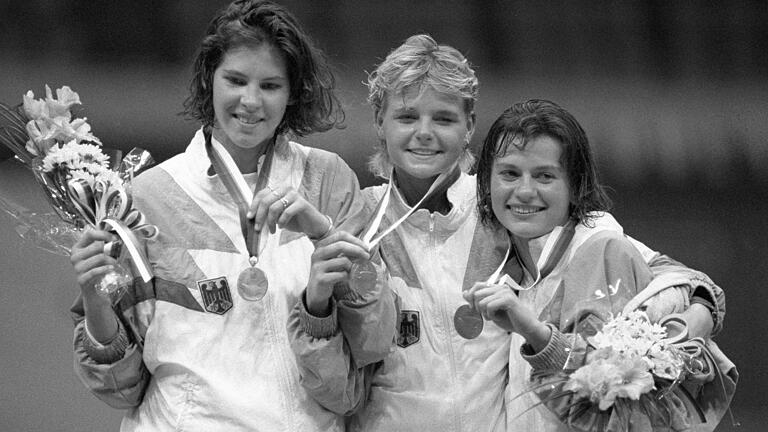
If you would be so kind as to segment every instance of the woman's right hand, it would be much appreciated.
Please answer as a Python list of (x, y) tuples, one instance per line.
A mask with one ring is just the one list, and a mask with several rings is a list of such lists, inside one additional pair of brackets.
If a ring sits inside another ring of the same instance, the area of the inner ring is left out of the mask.
[(115, 259), (104, 253), (104, 243), (114, 240), (114, 236), (107, 231), (91, 229), (90, 228), (85, 230), (83, 234), (71, 250), (70, 261), (76, 273), (76, 280), (80, 287), (84, 297), (90, 297), (96, 294), (95, 283), (99, 277), (109, 272), (117, 262)]
[(117, 321), (109, 299), (96, 291), (96, 283), (101, 276), (112, 270), (117, 261), (110, 256), (104, 253), (104, 243), (114, 240), (114, 236), (107, 231), (90, 229), (85, 230), (83, 234), (71, 249), (70, 261), (75, 271), (77, 281), (81, 290), (88, 331), (96, 341), (103, 342), (111, 340), (116, 334), (118, 330)]
[(336, 231), (317, 243), (311, 258), (311, 266), (309, 280), (306, 290), (306, 305), (308, 310), (312, 315), (321, 317), (330, 314), (330, 306), (329, 302), (335, 284), (349, 279), (349, 274), (353, 261), (371, 259), (363, 241), (349, 233), (344, 231)]

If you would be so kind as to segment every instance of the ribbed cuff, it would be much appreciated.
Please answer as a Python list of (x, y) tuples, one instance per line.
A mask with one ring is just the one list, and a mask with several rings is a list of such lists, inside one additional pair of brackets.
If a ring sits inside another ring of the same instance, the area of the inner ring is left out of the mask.
[(306, 293), (304, 292), (301, 297), (300, 306), (299, 320), (301, 327), (306, 333), (315, 338), (322, 338), (327, 339), (335, 335), (338, 330), (336, 301), (332, 298), (330, 299), (331, 307), (331, 312), (329, 316), (325, 317), (317, 317), (313, 315), (307, 310), (306, 303)]
[(87, 322), (83, 321), (83, 346), (89, 357), (97, 363), (102, 364), (111, 364), (123, 358), (129, 343), (128, 335), (121, 322), (117, 319), (118, 328), (117, 333), (113, 339), (106, 344), (100, 343), (93, 338), (88, 329)]
[(532, 347), (526, 343), (521, 346), (520, 351), (523, 358), (530, 364), (534, 371), (555, 370), (561, 370), (566, 364), (571, 347), (569, 339), (552, 324), (548, 323), (546, 324), (551, 330), (551, 334), (550, 339), (544, 349), (537, 353), (535, 353)]
[(339, 283), (334, 286), (333, 294), (333, 298), (338, 301), (342, 301), (350, 303), (356, 303), (360, 302), (363, 298), (362, 296), (350, 287), (348, 283)]
[(690, 304), (701, 304), (709, 310), (713, 321), (713, 334), (718, 332), (721, 327), (718, 311), (713, 293), (710, 290), (703, 286), (698, 286), (695, 290), (690, 300)]

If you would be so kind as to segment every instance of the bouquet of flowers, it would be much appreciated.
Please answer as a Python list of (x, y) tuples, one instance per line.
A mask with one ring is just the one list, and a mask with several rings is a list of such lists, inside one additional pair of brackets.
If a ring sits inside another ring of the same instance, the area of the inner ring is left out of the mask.
[[(154, 162), (145, 150), (134, 149), (110, 170), (110, 157), (102, 151), (101, 141), (92, 134), (86, 118), (75, 118), (71, 111), (73, 107), (81, 104), (79, 95), (66, 86), (56, 90), (56, 98), (46, 84), (46, 98), (36, 100), (31, 90), (23, 96), (23, 104), (13, 107), (0, 103), (0, 142), (13, 152), (16, 159), (32, 171), (37, 182), (42, 188), (48, 202), (63, 225), (49, 215), (37, 215), (6, 199), (0, 198), (0, 206), (25, 226), (17, 232), (47, 250), (68, 254), (71, 246), (85, 226), (109, 230), (119, 237), (120, 241), (105, 246), (105, 250), (117, 257), (124, 257), (123, 249), (127, 249), (127, 254), (146, 282), (151, 278), (147, 260), (139, 246), (138, 238), (150, 238), (158, 234), (155, 226), (147, 224), (142, 214), (132, 207), (130, 192), (130, 181), (137, 172)], [(119, 265), (115, 271), (104, 276), (97, 286), (103, 294), (117, 302), (132, 278), (131, 272)], [(114, 152), (113, 160), (119, 159), (120, 152)]]
[(679, 314), (668, 315), (658, 323), (652, 323), (644, 311), (626, 309), (614, 315), (610, 312), (616, 305), (626, 303), (629, 294), (612, 291), (608, 294), (600, 292), (576, 305), (571, 324), (573, 341), (563, 370), (537, 372), (533, 386), (528, 390), (538, 396), (539, 402), (527, 409), (544, 404), (573, 430), (585, 431), (616, 432), (661, 430), (668, 431), (689, 431), (705, 423), (713, 429), (719, 419), (712, 422), (701, 408), (702, 386), (714, 388), (705, 398), (712, 394), (717, 398), (721, 397), (716, 376), (717, 368), (705, 341), (700, 338), (688, 338), (686, 320)]

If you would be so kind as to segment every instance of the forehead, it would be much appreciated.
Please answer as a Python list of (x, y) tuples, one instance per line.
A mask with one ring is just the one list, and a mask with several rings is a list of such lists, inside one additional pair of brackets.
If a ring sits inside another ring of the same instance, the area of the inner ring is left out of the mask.
[(231, 48), (225, 52), (217, 69), (222, 69), (236, 71), (247, 75), (256, 74), (265, 76), (286, 77), (286, 63), (284, 55), (279, 49), (268, 43), (261, 43), (257, 45), (238, 45)]
[(412, 109), (440, 111), (447, 111), (464, 112), (465, 100), (458, 95), (437, 90), (431, 86), (421, 87), (412, 86), (395, 92), (387, 92), (386, 103), (387, 109), (399, 110), (402, 109)]
[(499, 141), (498, 152), (496, 158), (496, 163), (512, 163), (525, 161), (539, 165), (549, 165), (559, 167), (563, 151), (562, 144), (558, 139), (545, 135), (541, 135), (527, 139), (519, 135), (513, 136), (501, 137)]

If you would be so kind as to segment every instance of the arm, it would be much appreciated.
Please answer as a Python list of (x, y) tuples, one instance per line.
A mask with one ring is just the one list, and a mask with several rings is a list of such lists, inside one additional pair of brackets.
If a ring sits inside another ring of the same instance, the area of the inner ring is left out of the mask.
[(330, 297), (330, 314), (326, 317), (317, 317), (308, 312), (304, 294), (290, 314), (288, 325), (288, 332), (299, 370), (301, 384), (314, 399), (327, 409), (341, 415), (349, 414), (355, 411), (365, 399), (366, 389), (366, 371), (355, 366), (347, 343), (338, 327), (336, 301)]
[(694, 337), (710, 337), (716, 335), (722, 328), (725, 312), (725, 296), (723, 290), (713, 282), (706, 274), (689, 268), (669, 257), (652, 250), (642, 243), (628, 236), (628, 239), (643, 256), (650, 266), (656, 279), (661, 277), (674, 279), (673, 285), (652, 295), (648, 295), (644, 302), (643, 307), (651, 320), (657, 322), (665, 316), (674, 313), (681, 313), (689, 325), (689, 336)]
[[(367, 293), (358, 293), (352, 290), (346, 282), (338, 284), (334, 287), (333, 297), (336, 301), (339, 328), (345, 339), (356, 366), (360, 368), (383, 360), (395, 346), (398, 313), (395, 295), (389, 287), (385, 267), (378, 253), (373, 251), (369, 251), (378, 275), (375, 286)], [(319, 183), (318, 208), (333, 218), (337, 230), (348, 232), (355, 236), (361, 236), (373, 214), (376, 203), (363, 197), (356, 175), (340, 157), (333, 155), (328, 161), (329, 167)]]
[(87, 230), (72, 249), (71, 260), (82, 293), (72, 308), (75, 323), (74, 338), (75, 372), (86, 387), (100, 399), (115, 408), (127, 408), (140, 404), (149, 376), (142, 360), (142, 354), (136, 345), (130, 342), (127, 332), (109, 301), (95, 290), (94, 284), (98, 277), (109, 271), (115, 262), (114, 258), (103, 253), (103, 242), (111, 240), (111, 235), (103, 231)]

